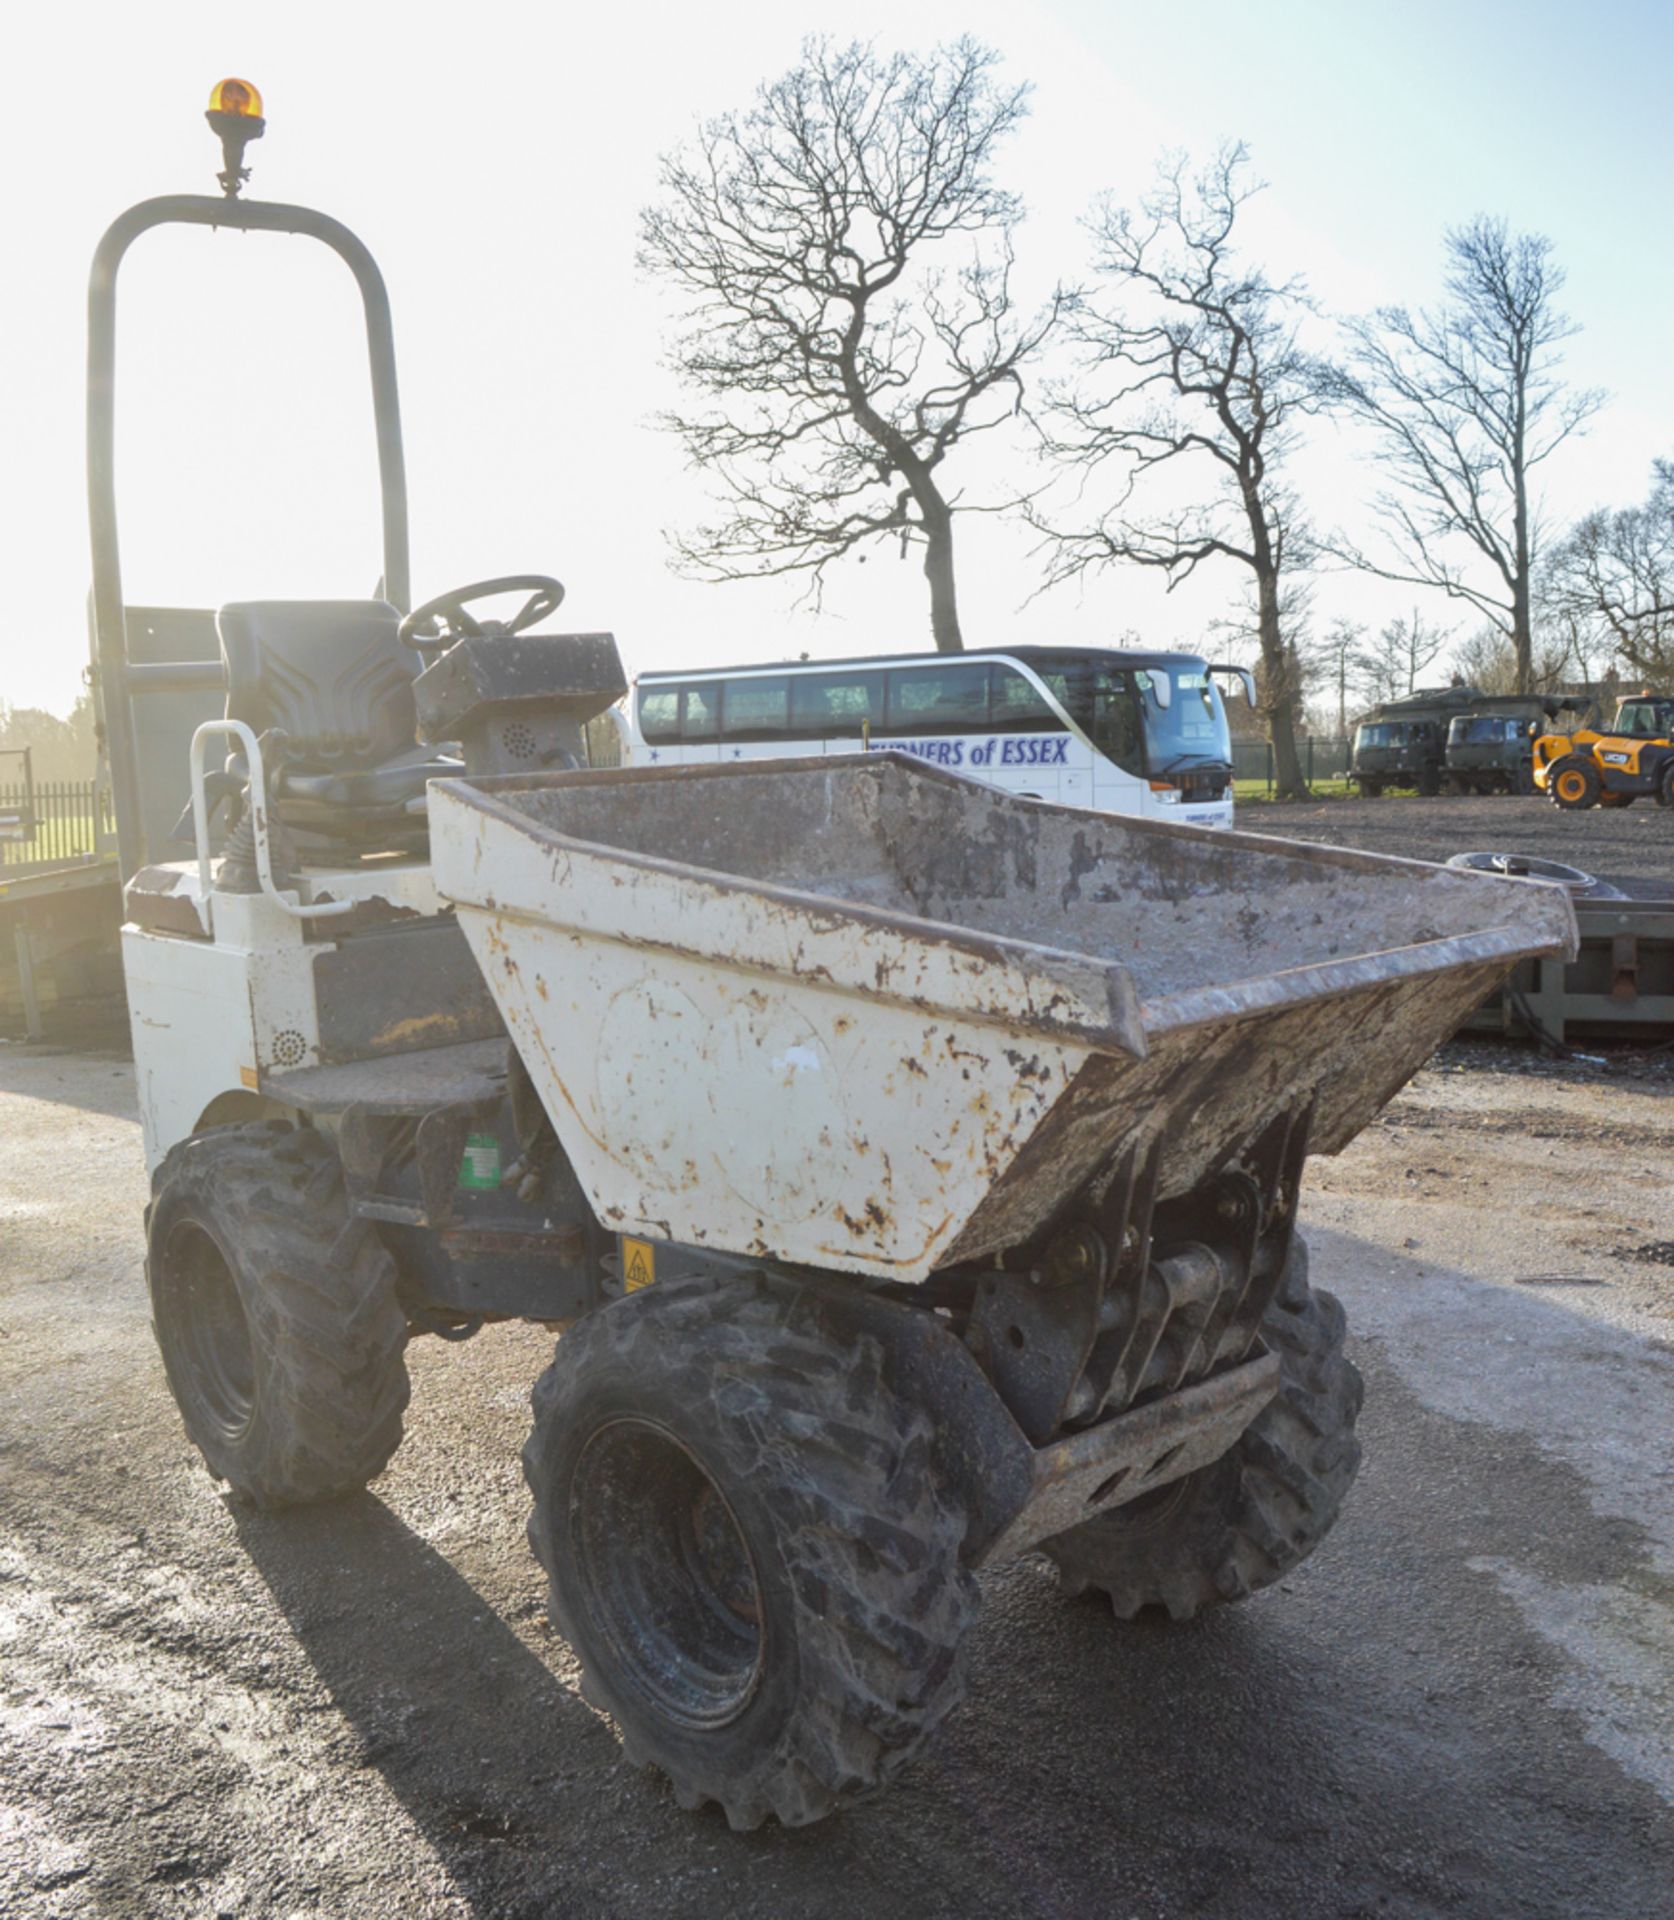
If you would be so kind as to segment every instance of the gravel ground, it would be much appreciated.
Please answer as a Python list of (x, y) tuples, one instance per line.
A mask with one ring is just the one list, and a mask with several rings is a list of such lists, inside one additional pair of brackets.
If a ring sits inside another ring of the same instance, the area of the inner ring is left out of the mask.
[(1343, 799), (1304, 803), (1241, 803), (1236, 824), (1249, 831), (1440, 862), (1459, 852), (1480, 850), (1530, 853), (1576, 866), (1597, 876), (1635, 878), (1667, 884), (1666, 891), (1674, 894), (1674, 814), (1647, 801), (1622, 809), (1564, 813), (1541, 797), (1425, 797), (1394, 795), (1375, 800)]
[(1365, 1469), (1341, 1527), (1281, 1589), (1186, 1628), (1116, 1624), (1095, 1601), (1064, 1602), (1036, 1559), (985, 1576), (969, 1700), (927, 1758), (882, 1798), (810, 1830), (733, 1836), (716, 1815), (684, 1816), (660, 1780), (623, 1767), (611, 1728), (580, 1701), (568, 1651), (545, 1624), (516, 1459), (546, 1335), (494, 1329), (463, 1349), (418, 1343), (408, 1441), (371, 1492), (309, 1513), (263, 1517), (224, 1497), (182, 1439), (149, 1334), (140, 1274), (143, 1185), (129, 1065), (119, 1058), (0, 1048), (0, 1911), (10, 1920), (351, 1916), (356, 1920), (560, 1920), (564, 1916), (1018, 1916), (1018, 1920), (1400, 1916), (1647, 1916), (1666, 1912), (1674, 1876), (1674, 1226), (1674, 1106), (1665, 1072), (1533, 1067), (1531, 1055), (1449, 1048), (1339, 1160), (1313, 1163), (1307, 1212), (1317, 1278), (1345, 1296), (1368, 1386)]

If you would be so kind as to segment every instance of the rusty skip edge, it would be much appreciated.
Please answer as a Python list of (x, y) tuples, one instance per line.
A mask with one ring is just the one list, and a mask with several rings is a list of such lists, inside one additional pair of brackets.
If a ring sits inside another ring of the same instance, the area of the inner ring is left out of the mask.
[[(1269, 859), (1279, 856), (1306, 866), (1325, 866), (1341, 872), (1374, 873), (1390, 879), (1432, 877), (1439, 871), (1460, 878), (1460, 871), (1412, 857), (1240, 829), (1202, 827), (1178, 821), (1131, 815), (1108, 815), (1062, 803), (1021, 799), (963, 772), (954, 771), (897, 750), (877, 748), (869, 752), (807, 756), (790, 755), (749, 761), (671, 766), (622, 766), (530, 774), (520, 773), (432, 780), (428, 790), (448, 789), (487, 797), (552, 789), (714, 781), (729, 783), (799, 774), (824, 775), (857, 769), (878, 777), (891, 767), (908, 774), (915, 783), (976, 793), (987, 801), (1061, 815), (1085, 815), (1118, 826), (1125, 835), (1162, 842), (1188, 840), (1219, 852), (1243, 851)], [(1527, 888), (1530, 882), (1475, 872), (1472, 879)]]
[(1531, 911), (1518, 923), (1270, 973), (1226, 986), (1205, 987), (1147, 1000), (1141, 1006), (1147, 1031), (1154, 1036), (1168, 1030), (1255, 1017), (1304, 1000), (1343, 996), (1369, 987), (1501, 961), (1507, 972), (1523, 959), (1549, 954), (1574, 959), (1578, 946), (1574, 915), (1567, 898), (1557, 896), (1538, 917)]
[(1026, 1503), (981, 1554), (984, 1561), (1012, 1558), (1081, 1523), (1187, 1476), (1221, 1457), (1277, 1393), (1280, 1381), (1279, 1356), (1265, 1351), (1211, 1378), (1032, 1450), (1032, 1478)]
[[(1071, 952), (571, 838), (542, 826), (462, 781), (431, 782), (431, 835), (438, 885), (458, 905), (526, 926), (550, 926), (741, 971), (786, 975), (826, 988), (855, 991), (921, 1012), (977, 1021), (1144, 1059), (1148, 1043), (1137, 989), (1126, 967)], [(600, 899), (618, 882), (610, 921), (586, 914), (575, 894), (563, 920), (493, 895), (486, 886), (456, 891), (443, 871), (481, 877), (472, 849), (481, 816), (487, 814), (545, 859), (563, 858), (574, 876), (592, 869)], [(635, 908), (619, 896), (623, 872), (640, 876), (663, 893), (731, 907), (725, 933), (704, 934), (688, 914), (648, 913), (637, 927)], [(970, 963), (933, 994), (912, 991), (912, 983), (895, 977), (908, 972), (913, 948), (947, 951)]]
[[(925, 1012), (973, 1019), (1145, 1059), (1151, 1035), (1183, 1027), (1255, 1018), (1300, 1000), (1344, 996), (1372, 985), (1502, 960), (1508, 971), (1521, 958), (1578, 952), (1575, 909), (1560, 888), (1521, 888), (1504, 899), (1515, 915), (1511, 923), (1260, 975), (1245, 980), (1141, 1000), (1130, 972), (1117, 962), (693, 866), (569, 837), (541, 825), (471, 782), (448, 780), (431, 783), (431, 828), (436, 850), (451, 849), (455, 873), (479, 873), (480, 863), (469, 856), (478, 817), (488, 815), (531, 848), (597, 867), (602, 878), (623, 868), (711, 900), (753, 903), (809, 936), (850, 928), (910, 946), (938, 946), (967, 956), (976, 964), (958, 999), (903, 991), (880, 977), (881, 969), (842, 965), (841, 954), (822, 954), (819, 967), (803, 964), (786, 940), (771, 943), (780, 951), (752, 956), (734, 939), (663, 938), (640, 930), (633, 944), (706, 959), (731, 968), (798, 975), (836, 989), (849, 988)], [(541, 924), (544, 916), (478, 890), (453, 894), (458, 903), (529, 924)], [(485, 784), (523, 792), (531, 782), (513, 776)], [(1420, 863), (1386, 859), (1389, 869), (1428, 872)], [(621, 928), (589, 927), (599, 938), (622, 938)], [(584, 776), (548, 775), (540, 785)], [(1236, 836), (1269, 853), (1256, 836)]]

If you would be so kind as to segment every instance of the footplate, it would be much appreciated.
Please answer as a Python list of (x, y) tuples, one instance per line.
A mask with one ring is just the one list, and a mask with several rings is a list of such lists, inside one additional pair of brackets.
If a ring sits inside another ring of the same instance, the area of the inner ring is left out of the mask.
[(1221, 1457), (1274, 1396), (1280, 1384), (1279, 1357), (1262, 1350), (1258, 1356), (1213, 1377), (1034, 1450), (1032, 1488), (1023, 1508), (981, 1554), (983, 1562), (1013, 1557), (1093, 1517), (1187, 1475)]

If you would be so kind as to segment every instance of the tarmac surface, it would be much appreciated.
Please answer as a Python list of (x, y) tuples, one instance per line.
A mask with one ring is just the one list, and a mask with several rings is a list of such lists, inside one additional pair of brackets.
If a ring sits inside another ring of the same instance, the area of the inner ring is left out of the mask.
[(1240, 802), (1235, 821), (1240, 829), (1443, 863), (1460, 851), (1521, 852), (1563, 862), (1599, 877), (1636, 879), (1656, 883), (1646, 890), (1664, 897), (1674, 896), (1674, 812), (1643, 799), (1626, 808), (1563, 812), (1541, 796), (1424, 797), (1396, 794), (1372, 800), (1336, 799), (1300, 803)]
[(582, 1703), (525, 1545), (518, 1451), (549, 1335), (494, 1328), (464, 1348), (417, 1342), (408, 1440), (371, 1492), (315, 1511), (263, 1517), (217, 1489), (182, 1436), (149, 1333), (140, 1267), (144, 1176), (125, 1060), (0, 1047), (0, 1912), (9, 1920), (350, 1916), (355, 1920), (561, 1920), (565, 1916), (1018, 1916), (1020, 1920), (1461, 1916), (1633, 1920), (1674, 1910), (1674, 1079), (1656, 1058), (1633, 1068), (1544, 1067), (1510, 1049), (1449, 1048), (1341, 1159), (1311, 1164), (1307, 1210), (1316, 1279), (1344, 1296), (1367, 1384), (1365, 1468), (1337, 1532), (1279, 1589), (1186, 1627), (1119, 1624), (1094, 1600), (1064, 1601), (1038, 1559), (985, 1575), (968, 1700), (927, 1756), (882, 1797), (809, 1830), (732, 1835), (717, 1814), (684, 1815), (660, 1778), (621, 1765), (613, 1729)]

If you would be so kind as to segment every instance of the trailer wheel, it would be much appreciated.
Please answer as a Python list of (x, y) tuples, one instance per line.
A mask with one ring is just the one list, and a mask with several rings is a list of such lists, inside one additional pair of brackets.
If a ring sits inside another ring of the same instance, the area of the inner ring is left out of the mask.
[(1354, 1430), (1364, 1394), (1361, 1376), (1344, 1355), (1345, 1319), (1337, 1299), (1308, 1285), (1306, 1246), (1297, 1237), (1277, 1297), (1262, 1322), (1262, 1337), (1281, 1360), (1281, 1390), (1226, 1454), (1198, 1472), (1044, 1543), (1042, 1550), (1057, 1563), (1064, 1591), (1102, 1590), (1118, 1618), (1129, 1619), (1147, 1606), (1163, 1606), (1175, 1620), (1192, 1618), (1205, 1606), (1242, 1599), (1278, 1580), (1313, 1552), (1334, 1524), (1358, 1470), (1361, 1449)]
[(1601, 785), (1597, 771), (1591, 762), (1579, 756), (1571, 755), (1559, 760), (1550, 768), (1546, 792), (1554, 805), (1565, 811), (1589, 809), (1600, 799)]
[(679, 1282), (652, 1287), (594, 1313), (565, 1335), (534, 1391), (534, 1428), (523, 1459), (534, 1502), (529, 1541), (549, 1580), (551, 1617), (579, 1660), (583, 1697), (615, 1718), (628, 1760), (661, 1768), (685, 1808), (717, 1801), (734, 1829), (752, 1829), (771, 1813), (787, 1826), (807, 1824), (893, 1775), (956, 1704), (964, 1687), (960, 1644), (976, 1607), (976, 1585), (959, 1560), (967, 1519), (933, 1473), (930, 1420), (886, 1385), (875, 1342), (842, 1343), (824, 1331), (812, 1302), (744, 1283)]
[(409, 1386), (404, 1360), (407, 1324), (396, 1296), (396, 1268), (370, 1224), (350, 1216), (338, 1158), (318, 1134), (275, 1121), (199, 1133), (173, 1148), (156, 1172), (147, 1220), (147, 1273), (156, 1339), (188, 1434), (215, 1475), (263, 1508), (305, 1503), (360, 1488), (385, 1466), (399, 1443)]

